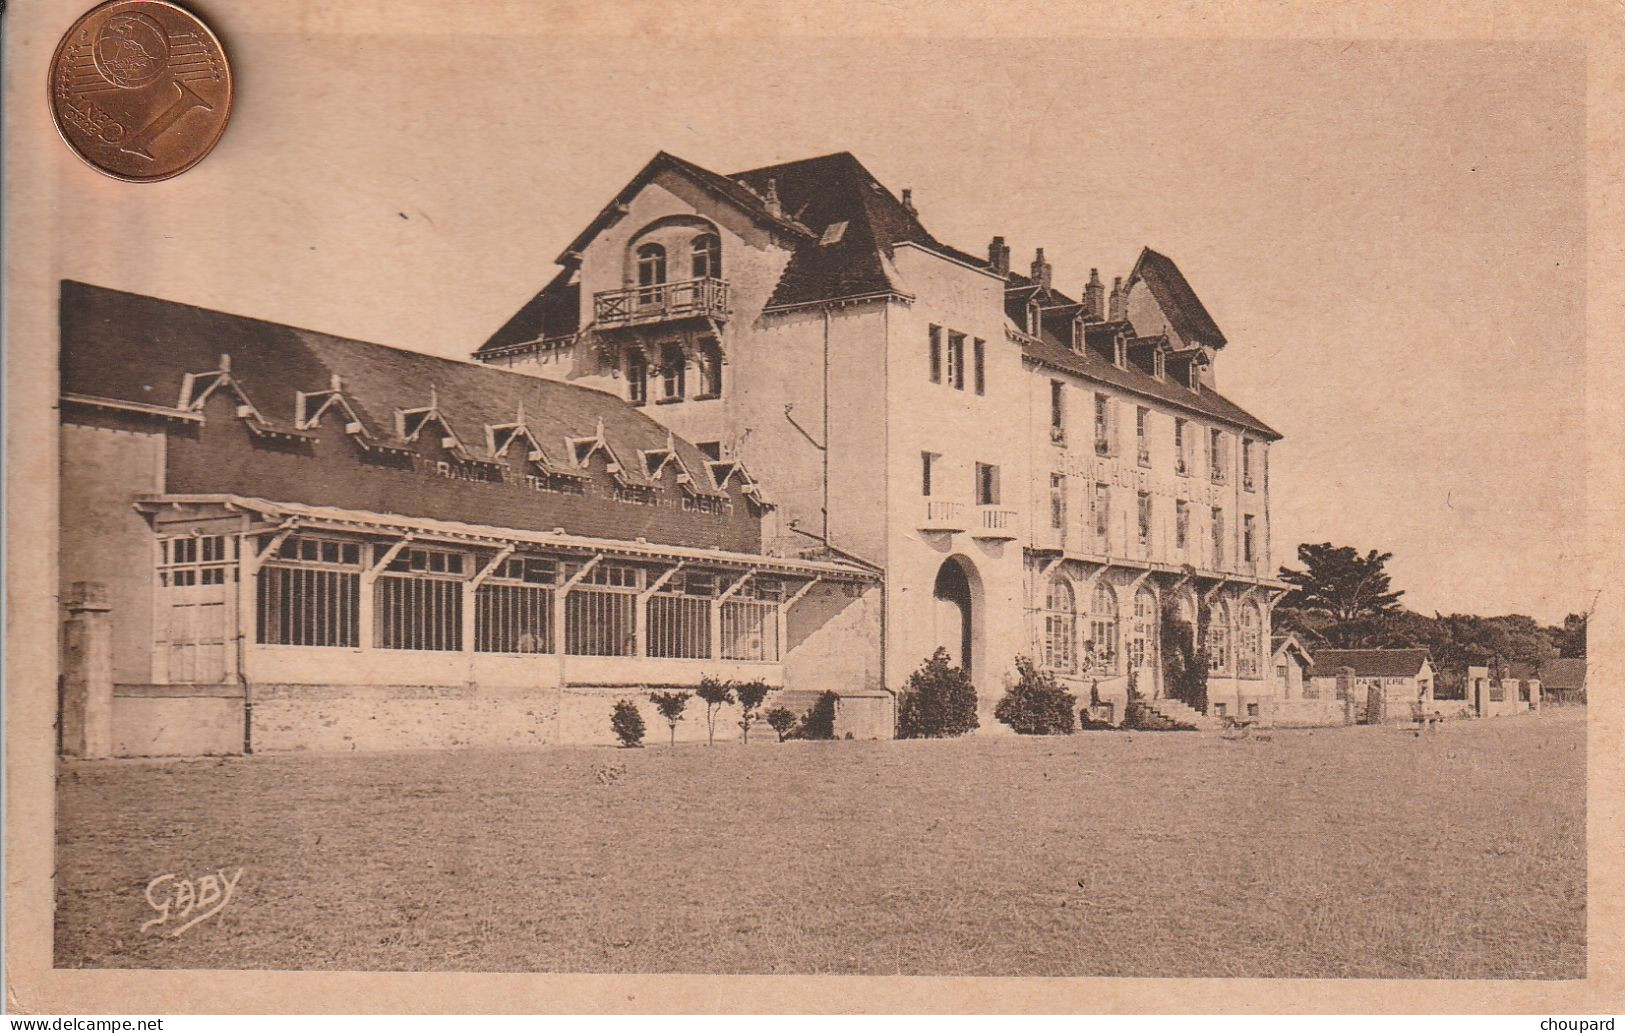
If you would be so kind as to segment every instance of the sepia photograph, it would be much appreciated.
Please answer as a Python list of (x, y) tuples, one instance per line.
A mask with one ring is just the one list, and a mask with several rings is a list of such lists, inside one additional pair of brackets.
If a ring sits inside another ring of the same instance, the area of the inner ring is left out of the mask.
[[(664, 30), (628, 7), (622, 27), (540, 24), (497, 2), (455, 29), (421, 14), (361, 25), (308, 4), (280, 23), (258, 4), (43, 3), (7, 36), (8, 169), (31, 169), (33, 260), (7, 286), (31, 333), (8, 321), (8, 459), (45, 518), (21, 559), (16, 509), (8, 527), (9, 637), (37, 642), (28, 724), (7, 723), (37, 751), (46, 872), (39, 930), (49, 969), (255, 972), (1480, 981), (1578, 987), (1604, 959), (1588, 947), (1588, 730), (1615, 695), (1588, 662), (1588, 624), (1619, 592), (1601, 573), (1589, 439), (1600, 377), (1588, 359), (1587, 49), (1580, 39), (1281, 33), (1279, 38), (1110, 33), (1003, 38), (970, 29), (879, 34)], [(688, 1010), (680, 999), (627, 1000), (625, 1009)]]

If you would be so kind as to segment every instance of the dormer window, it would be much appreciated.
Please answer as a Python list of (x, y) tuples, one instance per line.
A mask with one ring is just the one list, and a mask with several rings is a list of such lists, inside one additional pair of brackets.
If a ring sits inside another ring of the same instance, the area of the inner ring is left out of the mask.
[(1197, 362), (1193, 360), (1188, 364), (1188, 386), (1191, 391), (1199, 391), (1200, 385), (1199, 371)]
[(1159, 381), (1163, 381), (1166, 376), (1166, 361), (1165, 354), (1159, 347), (1154, 354), (1154, 376)]
[(705, 233), (694, 238), (691, 245), (692, 261), (692, 277), (696, 279), (721, 277), (721, 242), (719, 236), (713, 233)]
[(1120, 368), (1126, 368), (1127, 354), (1127, 346), (1125, 337), (1119, 333), (1114, 339), (1114, 353), (1113, 360), (1115, 365)]
[(1035, 298), (1027, 305), (1027, 323), (1026, 332), (1030, 335), (1036, 337), (1040, 335), (1041, 320), (1040, 313), (1040, 306)]

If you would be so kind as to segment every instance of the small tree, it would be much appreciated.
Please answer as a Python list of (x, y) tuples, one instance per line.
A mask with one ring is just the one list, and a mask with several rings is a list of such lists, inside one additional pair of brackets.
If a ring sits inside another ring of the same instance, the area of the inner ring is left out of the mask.
[(708, 745), (714, 745), (714, 727), (716, 715), (722, 706), (733, 702), (734, 698), (731, 684), (708, 675), (703, 677), (696, 694), (707, 704)]
[(766, 721), (778, 736), (778, 741), (782, 743), (786, 740), (796, 724), (797, 718), (793, 712), (783, 707), (776, 707), (767, 711), (764, 716)]
[(1075, 729), (1073, 710), (1076, 704), (1076, 696), (1062, 689), (1051, 674), (1038, 668), (1030, 658), (1022, 656), (1016, 658), (1018, 681), (996, 704), (994, 717), (1022, 735), (1072, 734)]
[(674, 692), (652, 692), (649, 698), (669, 725), (671, 746), (675, 746), (675, 728), (682, 719), (686, 704), (691, 697), (690, 693), (683, 691)]
[(635, 703), (631, 700), (620, 699), (613, 706), (610, 726), (624, 748), (641, 747), (645, 731), (645, 723)]
[(954, 737), (975, 730), (978, 726), (975, 689), (964, 669), (950, 664), (947, 651), (940, 647), (910, 677), (898, 704), (898, 738)]
[(770, 690), (769, 686), (761, 680), (736, 683), (733, 688), (741, 709), (741, 718), (739, 723), (743, 734), (743, 741), (748, 743), (749, 727), (759, 719), (758, 711)]
[(838, 696), (834, 691), (823, 691), (813, 705), (803, 716), (794, 733), (794, 738), (810, 740), (831, 740), (835, 738), (835, 722)]

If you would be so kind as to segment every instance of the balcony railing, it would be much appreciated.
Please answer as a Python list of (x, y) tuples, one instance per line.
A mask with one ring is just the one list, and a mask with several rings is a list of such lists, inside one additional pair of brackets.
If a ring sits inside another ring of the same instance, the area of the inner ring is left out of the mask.
[(961, 532), (968, 529), (967, 508), (963, 502), (927, 498), (925, 502), (925, 515), (919, 528), (923, 531), (944, 532)]
[(980, 538), (999, 540), (1014, 540), (1017, 536), (1018, 514), (1013, 510), (991, 505), (978, 506), (979, 514), (978, 526), (973, 536)]
[(728, 315), (728, 282), (714, 277), (596, 292), (594, 296), (594, 322), (602, 328), (657, 323), (682, 318), (700, 316), (721, 319)]

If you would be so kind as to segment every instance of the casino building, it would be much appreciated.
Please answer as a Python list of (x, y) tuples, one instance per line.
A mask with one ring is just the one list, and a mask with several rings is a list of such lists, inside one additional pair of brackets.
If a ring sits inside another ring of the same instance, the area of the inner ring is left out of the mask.
[[(98, 755), (609, 741), (610, 703), (646, 699), (651, 688), (696, 686), (704, 676), (766, 680), (792, 710), (830, 689), (840, 695), (839, 730), (859, 738), (891, 735), (897, 689), (938, 646), (975, 681), (984, 729), (1022, 654), (1120, 722), (1132, 699), (1174, 725), (1268, 709), (1271, 609), (1285, 586), (1270, 578), (1269, 451), (1280, 435), (1218, 391), (1215, 364), (1229, 343), (1173, 261), (1147, 248), (1109, 289), (1093, 269), (1075, 296), (1060, 290), (1041, 249), (1023, 274), (999, 236), (978, 256), (934, 239), (913, 208), (844, 153), (723, 176), (660, 153), (562, 250), (557, 273), (464, 363), (72, 282), (62, 284), (61, 590), (64, 606), (63, 750)], [(1167, 628), (1200, 636), (1209, 666), (1205, 699), (1162, 682)], [(697, 703), (679, 734), (704, 738)]]

